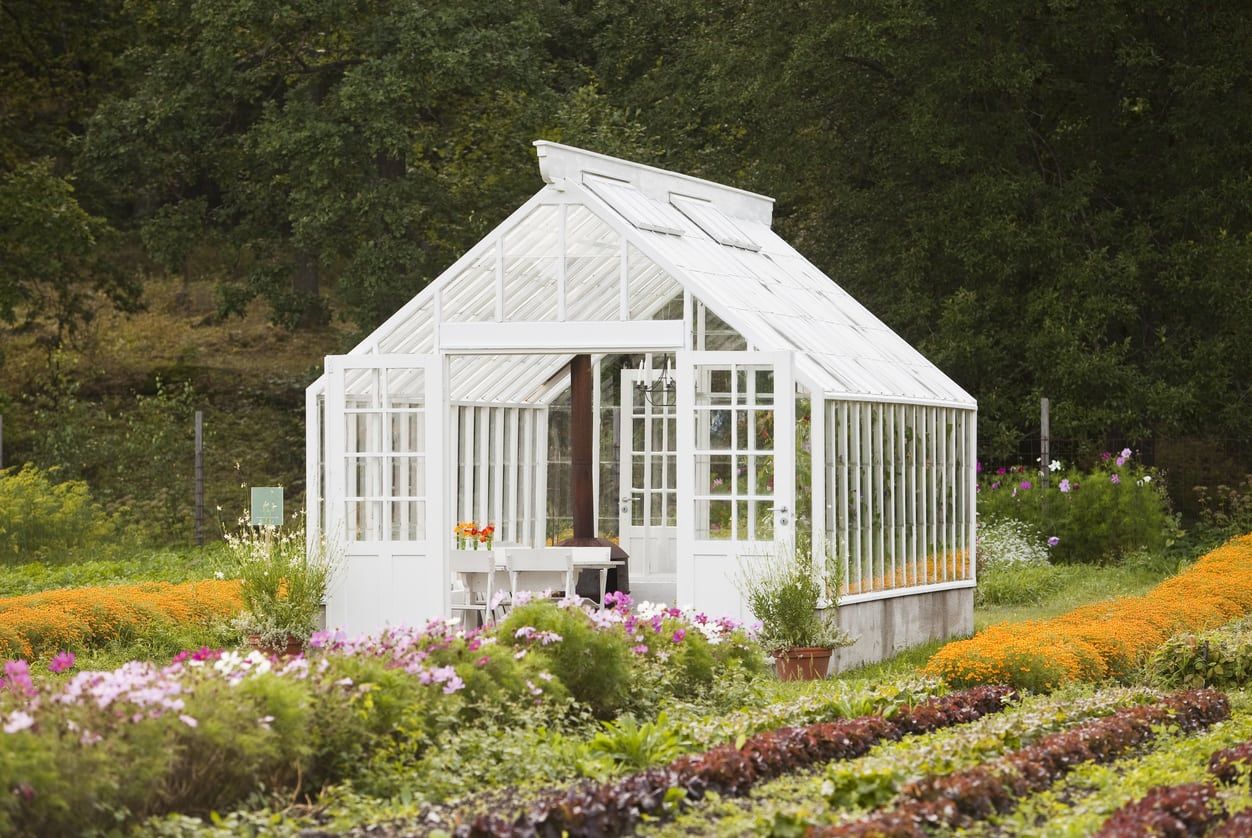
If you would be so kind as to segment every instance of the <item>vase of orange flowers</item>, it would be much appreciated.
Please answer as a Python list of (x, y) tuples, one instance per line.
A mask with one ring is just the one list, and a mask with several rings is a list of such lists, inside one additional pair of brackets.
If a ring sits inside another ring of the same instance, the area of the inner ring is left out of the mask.
[(473, 521), (463, 521), (456, 524), (454, 532), (458, 548), (472, 550), (482, 549), (487, 550), (491, 549), (493, 545), (495, 528), (493, 524), (486, 524), (480, 527)]

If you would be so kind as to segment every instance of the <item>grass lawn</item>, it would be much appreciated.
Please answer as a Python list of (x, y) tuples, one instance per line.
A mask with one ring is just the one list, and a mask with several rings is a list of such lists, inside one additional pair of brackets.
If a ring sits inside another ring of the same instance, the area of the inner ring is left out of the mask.
[(975, 631), (996, 623), (1050, 618), (1091, 602), (1123, 596), (1139, 596), (1164, 579), (1176, 573), (1180, 568), (1177, 563), (1158, 561), (1136, 565), (1110, 566), (1078, 565), (1068, 566), (1064, 584), (1060, 590), (1037, 603), (1018, 605), (977, 606), (975, 610)]

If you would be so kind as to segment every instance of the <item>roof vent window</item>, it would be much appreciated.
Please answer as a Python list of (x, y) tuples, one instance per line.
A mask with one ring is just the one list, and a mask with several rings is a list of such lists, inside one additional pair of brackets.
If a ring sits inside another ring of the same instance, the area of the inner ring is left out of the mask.
[(730, 218), (708, 201), (677, 195), (671, 195), (671, 204), (719, 244), (757, 252), (762, 248)]
[(583, 181), (587, 187), (638, 229), (671, 235), (680, 236), (692, 231), (684, 216), (670, 206), (650, 198), (626, 182), (586, 174)]

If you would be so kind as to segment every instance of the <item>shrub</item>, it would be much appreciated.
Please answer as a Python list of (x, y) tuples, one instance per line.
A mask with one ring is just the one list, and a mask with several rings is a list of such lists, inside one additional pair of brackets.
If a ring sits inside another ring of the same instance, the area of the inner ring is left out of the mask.
[(978, 583), (976, 598), (979, 603), (993, 605), (1020, 605), (1040, 602), (1061, 588), (1064, 580), (1064, 573), (1049, 562), (1048, 551), (1043, 538), (1031, 525), (1011, 519), (993, 519), (979, 522), (977, 541)]
[(1240, 485), (1233, 486), (1219, 485), (1212, 488), (1200, 486), (1195, 487), (1199, 509), (1199, 515), (1195, 530), (1196, 539), (1202, 544), (1216, 544), (1243, 533), (1252, 532), (1252, 474), (1248, 474)]
[(764, 555), (745, 561), (736, 580), (737, 585), (751, 611), (762, 623), (758, 638), (771, 655), (794, 647), (819, 647), (834, 648), (849, 645), (853, 640), (842, 632), (831, 614), (824, 614), (818, 610), (825, 600), (833, 599), (830, 594), (839, 590), (840, 565), (828, 551), (825, 557), (825, 576), (820, 578), (811, 551), (799, 548), (785, 555)]
[(87, 549), (98, 550), (116, 534), (116, 524), (92, 499), (86, 482), (76, 480), (58, 481), (56, 470), (41, 470), (29, 464), (18, 470), (0, 470), (0, 562), (8, 564), (33, 561), (50, 562), (67, 562)]
[(305, 642), (313, 632), (336, 562), (326, 546), (309, 551), (303, 526), (286, 528), (269, 526), (249, 527), (242, 520), (239, 532), (226, 534), (226, 575), (240, 579), (240, 594), (244, 609), (238, 619), (239, 629), (265, 648), (283, 650), (292, 638)]
[(600, 718), (612, 718), (628, 701), (631, 678), (631, 652), (626, 635), (621, 632), (597, 630), (583, 610), (578, 608), (555, 608), (550, 603), (533, 602), (515, 607), (501, 625), (497, 635), (502, 643), (518, 648), (527, 648), (546, 662), (546, 668), (558, 678), (576, 700), (586, 705)]
[(1210, 629), (1252, 610), (1252, 534), (1213, 550), (1184, 572), (1162, 582), (1144, 596), (1123, 598), (1089, 605), (1048, 620), (991, 626), (969, 639), (947, 644), (930, 659), (925, 670), (955, 685), (983, 683), (1009, 683), (1029, 689), (1050, 689), (1067, 681), (1091, 681), (1127, 675), (1177, 631)]
[(1207, 686), (1224, 687), (1245, 686), (1252, 678), (1252, 625), (1246, 618), (1207, 632), (1185, 632), (1172, 637), (1149, 657), (1145, 666), (1146, 676), (1151, 682), (1170, 687), (1198, 687)]
[(206, 626), (235, 615), (240, 607), (239, 582), (208, 580), (177, 585), (158, 583), (65, 589), (0, 599), (0, 655), (44, 656), (62, 649), (77, 651), (115, 641), (139, 638), (146, 632), (169, 626)]
[(979, 603), (985, 605), (1018, 605), (1039, 604), (1060, 590), (1064, 585), (1066, 571), (1045, 561), (1041, 563), (993, 564), (979, 574), (976, 595)]
[(1055, 542), (1050, 555), (1055, 561), (1097, 563), (1120, 561), (1126, 554), (1143, 549), (1158, 551), (1167, 546), (1178, 530), (1160, 474), (1136, 462), (1128, 448), (1117, 455), (1104, 454), (1101, 463), (1087, 472), (1074, 468), (1049, 471), (1045, 485), (1041, 473), (1018, 466), (983, 474), (978, 483), (978, 515), (988, 519), (1010, 519), (1024, 521)]

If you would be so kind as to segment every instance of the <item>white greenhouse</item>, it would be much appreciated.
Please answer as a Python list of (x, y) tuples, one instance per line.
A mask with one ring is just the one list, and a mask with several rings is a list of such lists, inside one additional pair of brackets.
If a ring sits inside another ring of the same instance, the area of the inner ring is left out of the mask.
[(610, 545), (615, 562), (591, 563), (577, 587), (595, 597), (595, 570), (613, 567), (607, 583), (640, 599), (691, 604), (709, 613), (749, 617), (735, 581), (747, 557), (804, 547), (832, 553), (840, 570), (839, 620), (859, 641), (843, 654), (843, 664), (878, 658), (918, 641), (971, 632), (974, 577), (976, 401), (772, 231), (770, 197), (541, 140), (535, 143), (544, 187), (347, 355), (327, 357), (324, 374), (307, 389), (308, 533), (339, 543), (344, 554), (327, 602), (327, 623), (356, 633), (453, 613), (458, 522), (492, 526), (494, 542), (533, 556), (548, 544)]

